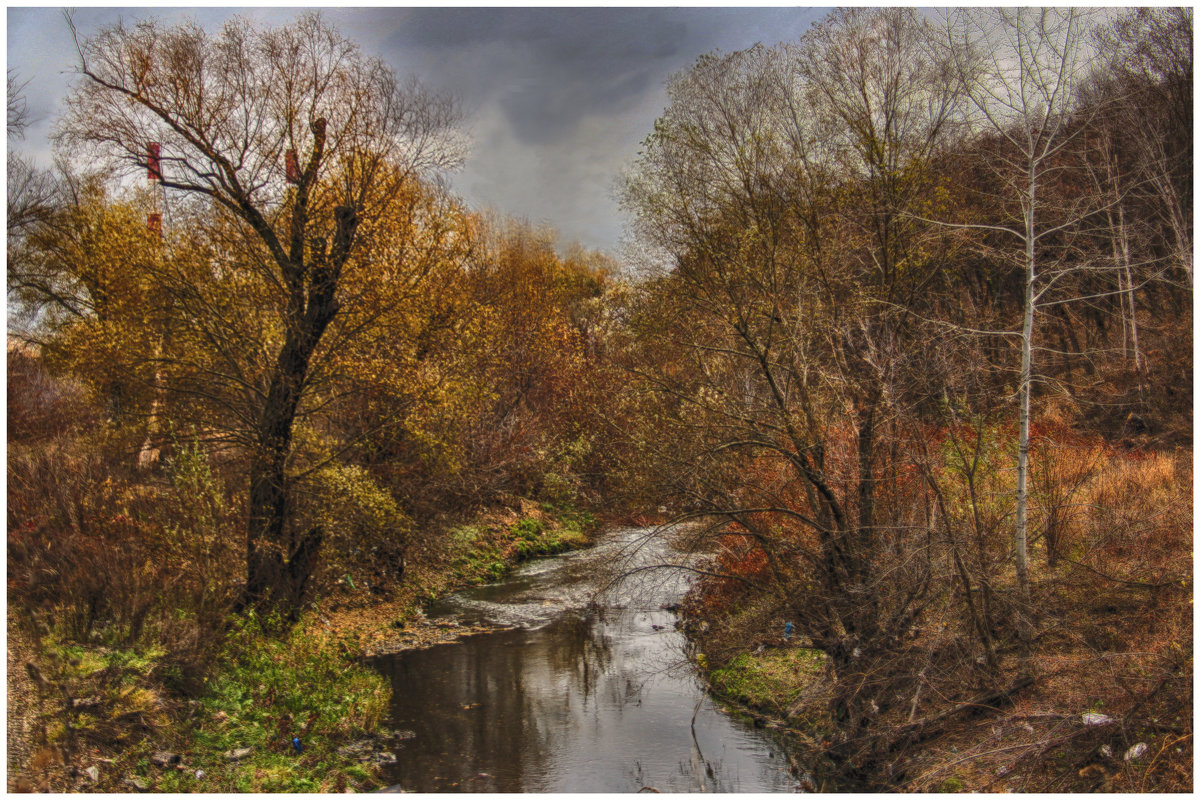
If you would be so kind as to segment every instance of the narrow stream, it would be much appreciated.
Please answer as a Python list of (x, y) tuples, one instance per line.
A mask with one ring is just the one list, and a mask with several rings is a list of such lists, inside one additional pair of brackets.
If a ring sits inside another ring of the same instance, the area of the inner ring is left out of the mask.
[(669, 545), (646, 528), (608, 530), (593, 548), (523, 565), (502, 582), (451, 595), (430, 611), (432, 616), (508, 626), (508, 630), (465, 638), (461, 642), (379, 658), (374, 663), (393, 683), (392, 726), (412, 733), (384, 772), (394, 790), (514, 792), (634, 792), (647, 787), (664, 792), (758, 792), (791, 790), (795, 782), (789, 775), (784, 747), (771, 731), (756, 729), (725, 714), (708, 699), (684, 653), (685, 639), (674, 627), (676, 615), (663, 608), (681, 600), (689, 582), (685, 572), (643, 569), (670, 559)]

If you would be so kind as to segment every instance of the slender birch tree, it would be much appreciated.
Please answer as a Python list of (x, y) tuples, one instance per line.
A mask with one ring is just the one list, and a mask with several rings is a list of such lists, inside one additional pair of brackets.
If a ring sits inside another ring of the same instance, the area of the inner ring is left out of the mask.
[[(1008, 8), (951, 11), (946, 17), (946, 45), (952, 57), (969, 102), (968, 121), (976, 130), (999, 138), (1002, 146), (990, 165), (1014, 213), (993, 222), (959, 224), (1011, 242), (1008, 255), (1023, 269), (1023, 293), (1018, 386), (1019, 418), (1016, 503), (1015, 560), (1019, 594), (1026, 603), (1031, 595), (1028, 568), (1028, 486), (1031, 404), (1035, 380), (1035, 320), (1040, 302), (1060, 275), (1042, 255), (1046, 240), (1067, 230), (1097, 210), (1095, 197), (1085, 196), (1049, 215), (1044, 189), (1062, 167), (1059, 157), (1087, 131), (1089, 120), (1074, 115), (1095, 51), (1091, 30), (1091, 12), (1082, 9)], [(1028, 617), (1022, 612), (1019, 629), (1029, 634)]]

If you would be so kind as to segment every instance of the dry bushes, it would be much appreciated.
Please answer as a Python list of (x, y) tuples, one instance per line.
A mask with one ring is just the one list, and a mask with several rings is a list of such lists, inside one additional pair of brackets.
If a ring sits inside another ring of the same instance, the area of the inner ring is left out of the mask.
[(1123, 453), (1109, 461), (1104, 469), (1082, 487), (1077, 504), (1085, 510), (1074, 532), (1077, 556), (1072, 560), (1113, 579), (1153, 584), (1165, 589), (1171, 584), (1191, 579), (1192, 508), (1190, 491), (1192, 471), (1190, 450), (1170, 453)]
[(138, 472), (131, 467), (132, 457), (118, 443), (131, 438), (128, 431), (96, 420), (66, 382), (48, 376), (33, 356), (23, 353), (10, 364), (10, 410), (45, 406), (39, 416), (23, 412), (19, 438), (9, 441), (7, 483), (8, 507), (8, 595), (11, 611), (62, 641), (96, 642), (125, 647), (164, 645), (180, 680), (188, 681), (203, 669), (203, 661), (223, 626), (232, 584), (238, 574), (240, 543), (234, 501), (199, 446), (177, 445), (156, 472)]
[[(1027, 606), (1017, 594), (1012, 558), (1012, 441), (1002, 429), (981, 425), (925, 438), (937, 506), (928, 553), (936, 584), (914, 630), (879, 660), (864, 650), (854, 670), (829, 674), (835, 681), (871, 693), (869, 725), (828, 737), (842, 759), (839, 780), (865, 779), (872, 787), (924, 791), (978, 790), (1071, 791), (1102, 789), (1133, 791), (1191, 790), (1192, 521), (1190, 451), (1150, 452), (1121, 450), (1095, 439), (1043, 431), (1033, 455), (1031, 566), (1033, 593)], [(713, 669), (725, 668), (742, 654), (776, 646), (787, 612), (777, 598), (733, 578), (705, 578), (688, 602), (689, 629)], [(712, 562), (717, 572), (766, 584), (762, 552), (743, 534), (720, 541)], [(825, 697), (790, 710), (787, 722), (811, 730), (833, 724)], [(1018, 606), (1036, 622), (1032, 640), (1023, 644), (1011, 620)], [(1105, 714), (1107, 725), (1084, 725), (1084, 713)], [(1145, 754), (1124, 760), (1124, 754), (1141, 744)]]
[[(1060, 434), (1040, 441), (1034, 455), (1034, 522), (1045, 558), (1031, 562), (1034, 591), (1031, 608), (1038, 625), (1026, 667), (1034, 682), (1013, 697), (1011, 706), (956, 720), (932, 740), (905, 755), (906, 769), (893, 760), (897, 788), (918, 791), (974, 790), (1057, 791), (1190, 791), (1192, 758), (1192, 554), (1191, 455), (1189, 451), (1159, 452), (1123, 451), (1094, 440)], [(1104, 725), (1085, 725), (1084, 713), (1103, 714)], [(1010, 585), (1012, 576), (1002, 571), (995, 576), (999, 587)], [(1001, 662), (1012, 669), (1014, 653), (1001, 649)]]
[(234, 519), (223, 491), (197, 450), (181, 449), (165, 466), (165, 475), (152, 480), (129, 474), (95, 454), (86, 442), (63, 441), (35, 450), (12, 448), (8, 468), (9, 524), (9, 600), (57, 627), (59, 635), (75, 641), (90, 641), (95, 635), (108, 642), (131, 646), (145, 639), (179, 639), (193, 647), (222, 624), (238, 562), (234, 545)]
[(7, 439), (10, 444), (52, 440), (68, 430), (96, 424), (99, 417), (85, 403), (83, 389), (77, 384), (50, 376), (44, 368), (35, 348), (10, 340), (7, 350), (8, 365), (7, 412)]

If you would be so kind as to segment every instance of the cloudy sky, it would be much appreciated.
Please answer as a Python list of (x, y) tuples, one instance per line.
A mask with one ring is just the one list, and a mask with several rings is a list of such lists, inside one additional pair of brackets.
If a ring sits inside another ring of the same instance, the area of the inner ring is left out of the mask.
[[(624, 223), (612, 191), (621, 168), (631, 160), (666, 102), (665, 79), (713, 49), (727, 51), (797, 39), (825, 11), (810, 7), (742, 8), (658, 8), (328, 8), (325, 15), (367, 52), (380, 56), (402, 74), (415, 74), (428, 85), (455, 95), (462, 103), (473, 145), (469, 162), (452, 180), (455, 191), (476, 207), (490, 207), (508, 215), (554, 226), (563, 240), (618, 253)], [(32, 126), (19, 148), (49, 162), (48, 135), (69, 85), (74, 52), (60, 8), (8, 8), (7, 17), (8, 66), (24, 82)], [(191, 17), (212, 30), (235, 11), (227, 8), (89, 8), (75, 11), (76, 24), (84, 36), (123, 17), (127, 21), (153, 14), (166, 22)], [(277, 7), (241, 11), (268, 24), (286, 23), (299, 12)]]

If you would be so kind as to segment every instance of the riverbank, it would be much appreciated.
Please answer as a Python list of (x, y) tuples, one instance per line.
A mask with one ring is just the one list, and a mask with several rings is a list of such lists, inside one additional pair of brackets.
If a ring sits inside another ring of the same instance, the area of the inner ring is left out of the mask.
[[(801, 762), (818, 763), (833, 751), (841, 760), (830, 767), (875, 791), (1186, 792), (1193, 787), (1193, 651), (1191, 558), (1191, 450), (1161, 453), (1115, 452), (1094, 460), (1072, 491), (1074, 515), (1060, 520), (1056, 549), (1030, 562), (1031, 637), (1024, 643), (1007, 618), (997, 613), (989, 619), (994, 665), (972, 643), (971, 619), (952, 613), (956, 584), (931, 601), (924, 621), (896, 644), (892, 659), (837, 676), (799, 634), (784, 639), (788, 621), (800, 628), (804, 606), (788, 606), (740, 582), (702, 581), (684, 604), (684, 627), (711, 692), (751, 716), (758, 725), (797, 733)], [(876, 695), (853, 730), (834, 723), (835, 698), (868, 674), (888, 687)], [(1016, 596), (1015, 576), (998, 568), (988, 589), (996, 598)], [(753, 551), (724, 550), (721, 568), (734, 575)]]
[(460, 588), (499, 577), (519, 561), (586, 545), (596, 520), (587, 512), (520, 502), (452, 528), (454, 547), (413, 561), (399, 591), (383, 597), (353, 583), (352, 576), (338, 592), (317, 599), (285, 636), (266, 636), (254, 621), (239, 620), (230, 634), (202, 658), (190, 651), (185, 659), (167, 645), (127, 648), (105, 640), (101, 629), (87, 645), (70, 641), (42, 622), (8, 617), (8, 758), (10, 791), (99, 792), (205, 792), (360, 791), (379, 788), (378, 762), (387, 757), (394, 733), (382, 729), (391, 691), (385, 679), (363, 664), (367, 656), (447, 642), (488, 628), (426, 621), (422, 604)]
[[(1157, 653), (1141, 651), (1132, 639), (1123, 640), (1137, 623), (1116, 621), (1118, 616), (1145, 621), (1147, 614), (1131, 593), (1124, 593), (1123, 602), (1115, 606), (1116, 593), (1097, 598), (1093, 617), (1114, 639), (1099, 658), (1089, 643), (1056, 636), (1053, 650), (1035, 656), (1033, 668), (1036, 677), (1013, 692), (980, 692), (980, 702), (965, 703), (956, 698), (935, 699), (922, 705), (923, 717), (938, 722), (898, 746), (864, 788), (871, 791), (938, 792), (1038, 791), (1050, 784), (1065, 792), (1109, 791), (1118, 792), (1174, 791), (1191, 783), (1192, 740), (1190, 655), (1181, 649)], [(759, 726), (789, 734), (795, 743), (794, 772), (807, 774), (814, 790), (822, 790), (823, 774), (836, 767), (824, 760), (827, 747), (839, 736), (828, 713), (833, 678), (824, 670), (824, 654), (801, 646), (758, 646), (722, 661), (712, 662), (703, 651), (705, 636), (694, 637), (695, 658), (713, 697)], [(1158, 660), (1160, 669), (1153, 682), (1123, 687), (1114, 668), (1133, 660), (1148, 664)], [(880, 716), (875, 725), (903, 727), (913, 717)], [(1097, 661), (1108, 665), (1106, 673), (1096, 672)], [(1180, 621), (1186, 609), (1175, 603)]]
[(532, 558), (543, 557), (589, 546), (599, 522), (591, 513), (568, 507), (557, 507), (521, 499), (510, 507), (495, 509), (450, 529), (450, 546), (410, 565), (403, 583), (391, 597), (380, 599), (367, 592), (343, 592), (318, 604), (313, 613), (323, 627), (353, 641), (366, 657), (433, 646), (471, 635), (496, 630), (487, 626), (466, 626), (444, 621), (431, 622), (424, 616), (424, 608), (431, 602), (464, 588), (500, 579), (515, 566)]

